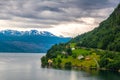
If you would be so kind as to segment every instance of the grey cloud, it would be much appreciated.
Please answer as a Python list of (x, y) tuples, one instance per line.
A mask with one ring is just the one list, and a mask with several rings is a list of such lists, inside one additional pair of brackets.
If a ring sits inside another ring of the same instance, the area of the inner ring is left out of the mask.
[(45, 10), (49, 10), (55, 12), (63, 12), (61, 9), (54, 7), (43, 6), (43, 7), (36, 8), (35, 10), (38, 11)]
[(82, 9), (86, 10), (87, 9), (98, 9), (105, 8), (111, 5), (109, 5), (109, 0), (76, 0), (75, 3), (77, 6), (82, 7)]
[[(78, 18), (87, 17), (92, 17), (94, 18), (99, 17), (103, 17), (104, 19), (104, 15), (102, 16), (98, 14), (97, 15), (97, 10), (100, 10), (106, 8), (115, 7), (117, 3), (112, 3), (112, 0), (4, 0), (0, 0), (0, 20), (8, 20), (19, 21), (28, 24), (30, 24), (30, 26), (26, 26), (29, 28), (33, 27), (44, 28), (40, 26), (43, 25), (45, 28), (52, 27), (48, 25), (50, 25), (61, 24), (59, 23), (74, 21)], [(35, 24), (41, 24), (37, 26), (35, 25), (31, 25), (32, 23)], [(116, 0), (117, 1), (115, 2), (119, 2), (120, 0)], [(20, 17), (21, 18), (20, 20), (18, 19)], [(24, 25), (22, 24), (21, 24), (22, 26)], [(24, 26), (26, 29), (25, 25)], [(114, 2), (115, 0), (113, 0)], [(17, 18), (15, 17), (19, 17)]]

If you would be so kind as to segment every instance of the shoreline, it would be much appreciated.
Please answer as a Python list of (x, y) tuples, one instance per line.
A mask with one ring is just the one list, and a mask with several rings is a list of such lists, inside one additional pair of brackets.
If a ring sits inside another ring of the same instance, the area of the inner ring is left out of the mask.
[(85, 71), (95, 71), (93, 70), (98, 71), (107, 71), (116, 72), (120, 73), (120, 69), (118, 70), (114, 70), (103, 68), (97, 68), (93, 67), (95, 68), (85, 67), (77, 66), (73, 66), (69, 69), (70, 68), (66, 69), (65, 67), (59, 68), (55, 68), (51, 66), (46, 66), (48, 67), (41, 67), (44, 68), (49, 68), (62, 70), (72, 70)]

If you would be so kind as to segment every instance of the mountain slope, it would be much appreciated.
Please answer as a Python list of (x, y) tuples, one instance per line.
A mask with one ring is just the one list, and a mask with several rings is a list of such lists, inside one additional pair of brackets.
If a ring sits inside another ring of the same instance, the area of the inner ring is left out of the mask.
[(64, 38), (58, 37), (48, 32), (44, 31), (40, 32), (36, 30), (27, 31), (23, 31), (7, 30), (3, 30), (5, 31), (0, 31), (0, 52), (31, 52), (29, 53), (36, 52), (38, 53), (45, 52), (53, 45), (57, 43), (66, 42), (71, 39), (69, 38)]
[[(82, 70), (87, 69), (85, 70), (91, 69), (89, 70), (96, 69), (109, 70), (116, 71), (120, 71), (120, 3), (117, 8), (114, 11), (109, 17), (109, 18), (102, 22), (98, 28), (96, 28), (93, 30), (84, 34), (78, 36), (69, 41), (68, 43), (64, 44), (60, 44), (52, 46), (48, 51), (46, 55), (41, 58), (43, 68), (44, 67), (48, 67), (50, 66), (54, 68), (67, 69), (71, 69), (73, 68), (84, 69)], [(52, 61), (52, 65), (50, 65), (51, 63)], [(49, 62), (49, 66), (48, 64)], [(105, 50), (102, 50), (103, 49)]]
[(113, 51), (120, 51), (120, 3), (118, 6), (114, 11), (109, 17), (109, 18), (104, 21), (101, 23), (100, 24), (98, 28), (96, 28), (93, 30), (89, 32), (76, 37), (69, 42), (77, 43), (77, 46), (81, 46), (91, 48), (89, 47), (96, 48), (105, 49)]

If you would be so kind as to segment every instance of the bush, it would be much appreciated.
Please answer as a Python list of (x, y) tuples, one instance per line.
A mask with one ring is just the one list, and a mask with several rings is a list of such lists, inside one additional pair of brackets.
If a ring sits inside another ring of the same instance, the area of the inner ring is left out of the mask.
[(42, 67), (46, 67), (48, 64), (47, 60), (48, 62), (48, 60), (44, 55), (41, 59), (41, 65)]
[(72, 63), (70, 62), (66, 62), (64, 67), (66, 68), (64, 69), (72, 69)]

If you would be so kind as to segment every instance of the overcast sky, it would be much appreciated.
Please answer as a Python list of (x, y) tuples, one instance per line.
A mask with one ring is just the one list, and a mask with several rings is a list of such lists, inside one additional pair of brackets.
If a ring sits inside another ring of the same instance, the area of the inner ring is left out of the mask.
[(100, 22), (104, 20), (111, 14), (115, 7), (119, 4), (120, 0), (0, 0), (0, 30), (8, 29), (17, 30), (29, 30), (34, 29), (42, 31), (49, 31), (56, 35), (71, 36), (75, 36), (77, 35), (91, 30), (98, 26)]

